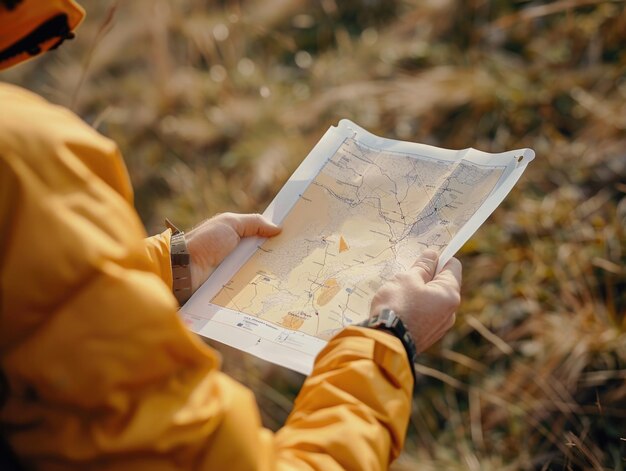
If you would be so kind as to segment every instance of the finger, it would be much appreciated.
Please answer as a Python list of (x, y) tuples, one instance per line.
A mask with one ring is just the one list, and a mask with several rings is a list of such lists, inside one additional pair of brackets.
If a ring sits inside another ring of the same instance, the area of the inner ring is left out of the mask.
[(428, 249), (422, 252), (414, 264), (411, 270), (415, 270), (424, 282), (426, 283), (432, 280), (435, 273), (436, 268), (438, 259), (438, 253), (433, 250)]
[(240, 237), (258, 236), (265, 237), (269, 237), (274, 236), (281, 232), (281, 228), (259, 214), (243, 214), (241, 215), (237, 215), (236, 219), (236, 225), (235, 229)]
[(446, 264), (440, 272), (433, 278), (432, 283), (449, 286), (459, 290), (462, 282), (462, 266), (459, 260), (455, 258), (451, 258)]
[(453, 313), (448, 320), (447, 326), (446, 327), (446, 331), (453, 327), (456, 321), (456, 313)]

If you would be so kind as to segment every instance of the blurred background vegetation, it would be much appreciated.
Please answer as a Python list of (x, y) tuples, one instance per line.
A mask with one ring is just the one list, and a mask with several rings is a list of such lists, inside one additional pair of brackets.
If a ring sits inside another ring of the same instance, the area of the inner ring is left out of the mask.
[[(131, 2), (84, 0), (89, 15), (75, 40), (52, 54), (3, 74), (3, 79), (18, 83), (70, 108), (122, 147), (136, 192), (136, 206), (150, 233), (160, 231), (165, 215), (186, 228), (219, 211), (261, 212), (325, 130), (345, 117), (380, 135), (450, 148), (476, 147), (489, 153), (530, 146), (538, 156), (506, 201), (459, 253), (464, 266), (463, 301), (454, 330), (421, 358), (415, 405), (404, 454), (394, 468), (435, 470), (626, 469), (626, 15), (624, 1), (580, 0), (539, 1), (487, 0), (135, 0)], [(220, 346), (228, 372), (255, 389), (267, 427), (278, 428), (288, 413), (302, 377)]]

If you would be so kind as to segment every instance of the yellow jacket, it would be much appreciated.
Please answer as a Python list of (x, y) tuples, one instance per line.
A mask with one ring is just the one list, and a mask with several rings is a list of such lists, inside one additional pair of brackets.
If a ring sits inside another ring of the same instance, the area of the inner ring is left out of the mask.
[(0, 415), (4, 435), (25, 464), (37, 470), (326, 470), (383, 470), (401, 451), (410, 411), (412, 380), (407, 358), (399, 341), (386, 333), (350, 327), (334, 338), (318, 357), (312, 374), (306, 381), (283, 428), (275, 434), (262, 427), (253, 393), (220, 372), (218, 356), (180, 323), (171, 289), (169, 231), (148, 240), (132, 204), (132, 191), (125, 166), (114, 143), (95, 132), (72, 113), (18, 87), (0, 84), (0, 367), (8, 381), (11, 391)]

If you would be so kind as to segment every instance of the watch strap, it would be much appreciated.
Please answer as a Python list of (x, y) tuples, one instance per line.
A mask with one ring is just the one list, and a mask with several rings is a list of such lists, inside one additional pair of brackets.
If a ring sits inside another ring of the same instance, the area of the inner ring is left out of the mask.
[(170, 253), (173, 284), (172, 282), (173, 293), (181, 306), (191, 297), (192, 289), (190, 262), (190, 256), (184, 236), (184, 232), (181, 231), (168, 220), (166, 218), (166, 224), (172, 231), (172, 235), (170, 241)]

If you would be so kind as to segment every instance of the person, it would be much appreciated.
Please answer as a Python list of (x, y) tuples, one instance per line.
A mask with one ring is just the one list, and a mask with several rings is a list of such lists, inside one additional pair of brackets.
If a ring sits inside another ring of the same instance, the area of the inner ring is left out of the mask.
[[(5, 461), (9, 452), (14, 453), (20, 467), (37, 470), (340, 470), (385, 470), (402, 450), (410, 413), (414, 381), (406, 345), (389, 326), (349, 326), (334, 336), (316, 359), (313, 371), (304, 383), (284, 426), (275, 433), (263, 428), (253, 393), (220, 371), (218, 355), (184, 327), (177, 313), (178, 305), (172, 293), (171, 229), (148, 239), (132, 203), (133, 195), (126, 169), (116, 145), (83, 123), (77, 116), (19, 87), (0, 83), (0, 304), (0, 365), (5, 385), (0, 419)], [(426, 251), (406, 273), (400, 273), (380, 288), (370, 306), (373, 320), (383, 312), (408, 330), (418, 352), (426, 349), (451, 327), (460, 301), (461, 265), (453, 258), (436, 276), (437, 253)], [(5, 68), (59, 45), (65, 39), (70, 38), (84, 15), (75, 0), (0, 0), (0, 68)], [(244, 236), (274, 237), (281, 230), (261, 216), (226, 213), (205, 221), (183, 237), (190, 256), (193, 287), (197, 287)]]

